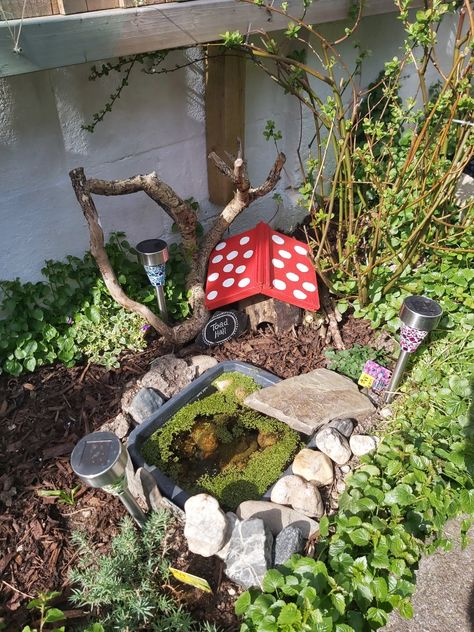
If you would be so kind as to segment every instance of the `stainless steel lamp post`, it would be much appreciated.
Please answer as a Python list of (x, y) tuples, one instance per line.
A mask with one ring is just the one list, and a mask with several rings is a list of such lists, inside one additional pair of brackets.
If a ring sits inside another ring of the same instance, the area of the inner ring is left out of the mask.
[(127, 487), (126, 467), (128, 460), (128, 454), (126, 449), (115, 434), (111, 432), (95, 432), (82, 437), (72, 452), (70, 462), (74, 473), (85, 483), (95, 488), (100, 488), (109, 493), (118, 496), (140, 528), (144, 525), (146, 517)]
[(168, 316), (164, 292), (164, 287), (166, 279), (166, 263), (169, 259), (169, 255), (167, 243), (160, 239), (150, 239), (139, 242), (136, 247), (140, 263), (143, 265), (150, 282), (155, 288), (158, 306), (161, 316), (166, 321)]
[(419, 346), (428, 333), (434, 329), (438, 324), (442, 315), (442, 309), (438, 303), (427, 297), (414, 295), (406, 298), (403, 303), (399, 316), (402, 323), (400, 338), (400, 343), (401, 351), (384, 398), (385, 402), (389, 403), (393, 400), (397, 388), (407, 364), (410, 356)]

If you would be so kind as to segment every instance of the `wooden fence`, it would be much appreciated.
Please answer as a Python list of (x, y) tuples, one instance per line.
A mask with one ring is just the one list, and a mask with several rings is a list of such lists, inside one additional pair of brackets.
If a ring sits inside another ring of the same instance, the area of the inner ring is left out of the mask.
[(23, 18), (38, 17), (60, 14), (64, 15), (78, 13), (108, 9), (121, 8), (131, 8), (160, 3), (173, 0), (0, 0), (0, 21), (6, 18), (7, 20)]

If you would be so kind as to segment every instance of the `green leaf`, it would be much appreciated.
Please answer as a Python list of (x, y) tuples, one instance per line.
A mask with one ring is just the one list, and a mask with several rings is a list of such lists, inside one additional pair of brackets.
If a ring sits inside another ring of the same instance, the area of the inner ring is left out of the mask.
[(46, 623), (52, 623), (66, 619), (65, 618), (64, 613), (59, 609), (55, 608), (48, 608), (44, 621)]
[(270, 569), (265, 575), (262, 584), (263, 590), (270, 593), (275, 592), (279, 588), (283, 586), (285, 582), (284, 576), (278, 570), (274, 569)]
[(365, 546), (369, 543), (370, 539), (370, 532), (363, 528), (359, 528), (349, 532), (349, 536), (352, 542), (358, 546)]
[(343, 595), (340, 593), (333, 593), (330, 597), (332, 603), (334, 607), (339, 613), (341, 615), (345, 614), (346, 604), (345, 599)]
[(327, 516), (323, 516), (320, 521), (319, 526), (319, 530), (321, 538), (322, 537), (327, 537), (327, 536), (329, 532), (329, 520)]
[(40, 321), (42, 321), (44, 318), (44, 314), (42, 310), (38, 308), (34, 308), (36, 309), (31, 310), (31, 314), (34, 319)]
[(379, 601), (384, 601), (388, 594), (388, 588), (386, 580), (382, 577), (375, 577), (372, 582), (372, 588), (375, 598)]
[(416, 498), (412, 492), (412, 488), (408, 485), (404, 484), (400, 484), (385, 494), (385, 504), (389, 505), (395, 505), (406, 506), (415, 502)]
[(35, 370), (37, 363), (37, 362), (36, 358), (32, 357), (30, 357), (24, 362), (24, 366), (26, 370), (32, 372)]
[(295, 603), (291, 603), (285, 605), (282, 609), (278, 617), (277, 621), (279, 625), (284, 626), (291, 626), (299, 624), (302, 620), (302, 616)]
[(241, 594), (234, 604), (235, 613), (239, 616), (244, 615), (247, 611), (251, 604), (251, 594), (247, 591)]
[(401, 616), (405, 619), (410, 619), (412, 618), (414, 613), (412, 603), (408, 600), (404, 599), (400, 604), (399, 607), (399, 611)]
[(367, 611), (367, 619), (372, 622), (373, 622), (382, 626), (386, 625), (388, 618), (387, 612), (379, 608), (371, 607)]

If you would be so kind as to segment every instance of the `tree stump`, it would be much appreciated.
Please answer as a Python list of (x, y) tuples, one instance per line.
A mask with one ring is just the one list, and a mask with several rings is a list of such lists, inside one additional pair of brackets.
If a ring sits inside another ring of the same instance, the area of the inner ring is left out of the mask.
[(238, 306), (239, 310), (243, 311), (249, 316), (249, 326), (252, 331), (256, 331), (259, 325), (264, 323), (268, 323), (272, 325), (277, 333), (291, 329), (291, 327), (301, 324), (302, 320), (302, 309), (293, 305), (283, 302), (273, 298), (269, 298), (261, 294), (239, 301)]

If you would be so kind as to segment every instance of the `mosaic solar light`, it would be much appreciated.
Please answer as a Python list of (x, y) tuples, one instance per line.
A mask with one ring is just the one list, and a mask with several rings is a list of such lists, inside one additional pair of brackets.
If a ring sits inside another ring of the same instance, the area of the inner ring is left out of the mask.
[(442, 310), (439, 304), (432, 299), (422, 296), (410, 296), (405, 299), (401, 308), (399, 316), (402, 324), (400, 335), (400, 345), (401, 349), (400, 354), (384, 399), (387, 403), (391, 402), (396, 392), (397, 387), (408, 362), (411, 353), (417, 350), (417, 349), (426, 336), (431, 331), (437, 326), (442, 315)]
[(83, 482), (92, 487), (99, 488), (118, 497), (140, 527), (142, 527), (146, 519), (145, 515), (128, 489), (127, 485), (126, 468), (128, 460), (128, 452), (114, 433), (110, 432), (94, 432), (82, 437), (75, 447), (71, 455), (71, 466), (73, 471)]
[(272, 230), (268, 224), (260, 222), (256, 227), (222, 241), (215, 247), (210, 256), (206, 286), (206, 307), (212, 310), (257, 294), (261, 294), (313, 311), (319, 308), (319, 300), (316, 275), (309, 256), (307, 245), (297, 240)]
[(158, 306), (161, 316), (165, 321), (168, 315), (164, 291), (164, 287), (166, 280), (166, 263), (169, 259), (169, 255), (167, 243), (160, 239), (149, 239), (140, 242), (136, 247), (138, 254), (139, 261), (143, 266), (150, 282), (155, 288)]

